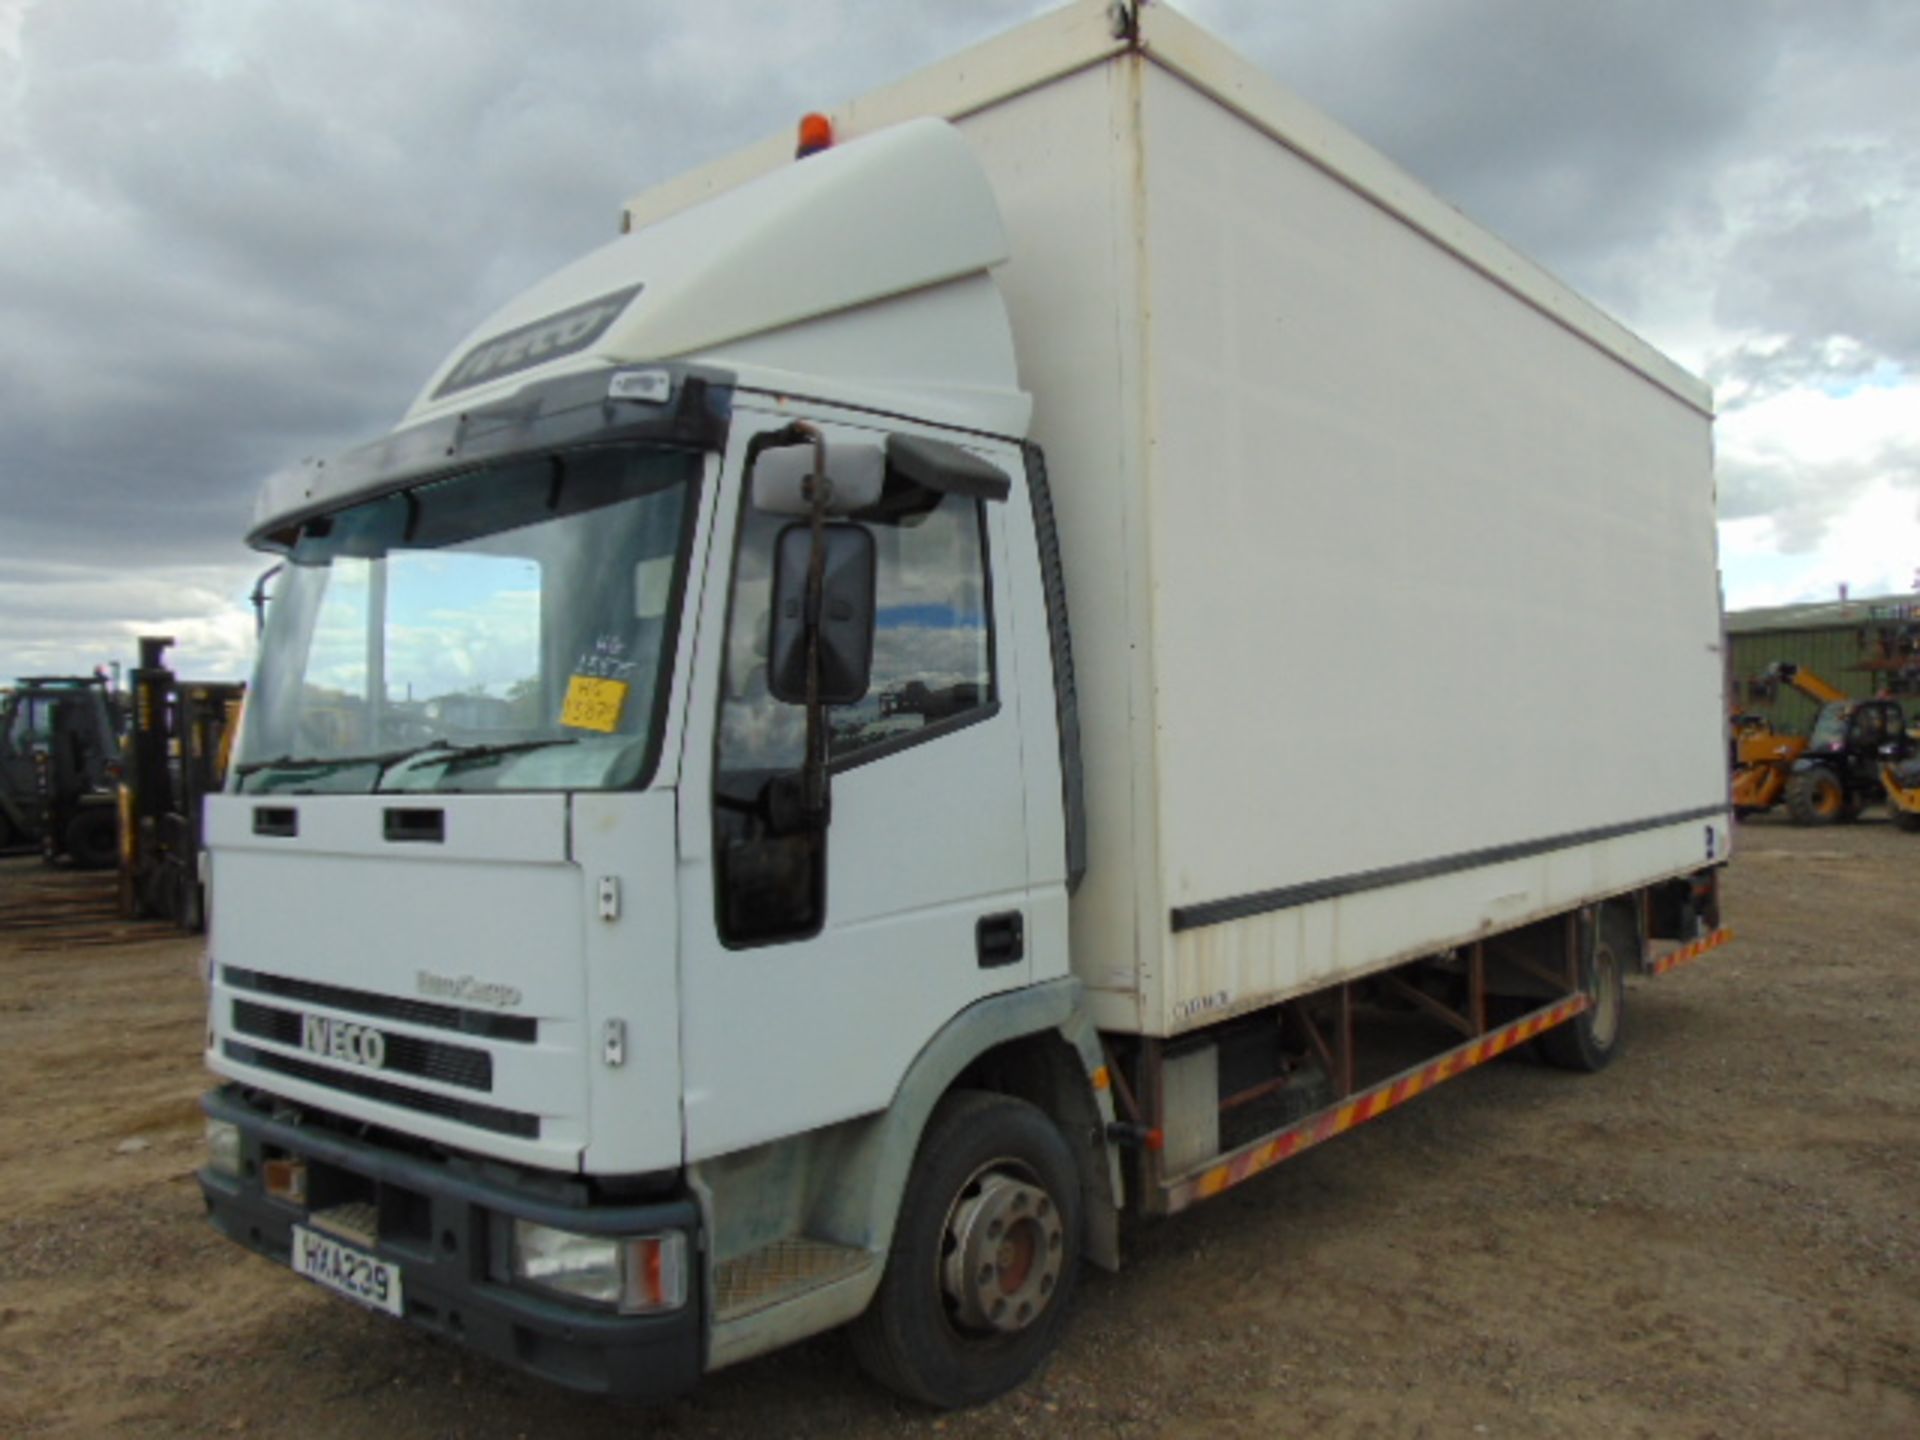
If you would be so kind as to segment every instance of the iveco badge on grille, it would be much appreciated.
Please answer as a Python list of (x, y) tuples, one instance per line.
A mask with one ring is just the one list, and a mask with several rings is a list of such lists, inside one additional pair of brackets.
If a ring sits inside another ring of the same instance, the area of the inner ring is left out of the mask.
[(385, 1037), (373, 1027), (317, 1016), (302, 1016), (302, 1045), (308, 1052), (371, 1069), (382, 1069), (385, 1059)]

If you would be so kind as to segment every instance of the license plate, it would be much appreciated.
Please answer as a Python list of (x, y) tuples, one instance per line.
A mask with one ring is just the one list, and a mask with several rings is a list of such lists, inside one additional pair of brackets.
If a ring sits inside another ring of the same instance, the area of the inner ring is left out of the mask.
[(395, 1316), (402, 1315), (401, 1269), (304, 1227), (293, 1226), (291, 1266), (298, 1273), (350, 1299)]

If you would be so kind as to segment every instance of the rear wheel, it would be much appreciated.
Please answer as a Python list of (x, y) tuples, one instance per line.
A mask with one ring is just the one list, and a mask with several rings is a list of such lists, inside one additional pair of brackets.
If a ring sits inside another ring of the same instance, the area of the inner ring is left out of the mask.
[(879, 1292), (852, 1330), (855, 1354), (870, 1375), (896, 1392), (940, 1409), (976, 1405), (1011, 1390), (1033, 1373), (1056, 1345), (1077, 1278), (1082, 1242), (1082, 1206), (1076, 1162), (1064, 1138), (1040, 1110), (1026, 1102), (994, 1094), (962, 1091), (947, 1098), (936, 1112), (918, 1148)]
[(1889, 800), (1888, 805), (1889, 817), (1895, 828), (1911, 833), (1920, 833), (1920, 812), (1905, 810)]
[(1792, 774), (1787, 784), (1785, 798), (1790, 817), (1796, 825), (1832, 824), (1840, 820), (1846, 808), (1846, 794), (1838, 778), (1829, 768), (1822, 766)]
[(1583, 968), (1583, 990), (1590, 1004), (1582, 1014), (1542, 1034), (1536, 1042), (1540, 1056), (1559, 1068), (1588, 1073), (1604, 1069), (1621, 1049), (1625, 1014), (1625, 948), (1615, 926), (1603, 925), (1599, 939)]

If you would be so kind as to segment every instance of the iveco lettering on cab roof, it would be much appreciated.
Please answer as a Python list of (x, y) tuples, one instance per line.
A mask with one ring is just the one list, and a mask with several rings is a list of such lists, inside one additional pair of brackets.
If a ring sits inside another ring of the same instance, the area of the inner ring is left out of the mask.
[(438, 398), (577, 353), (599, 338), (643, 287), (637, 284), (522, 326), (476, 345), (454, 366), (434, 392)]
[[(631, 200), (620, 235), (487, 318), (431, 377), (393, 433), (266, 481), (250, 541), (281, 559), (233, 778), (210, 815), (213, 904), (206, 1203), (219, 1231), (320, 1285), (555, 1383), (616, 1396), (666, 1397), (712, 1372), (841, 1325), (879, 1381), (932, 1406), (977, 1404), (1023, 1383), (1061, 1337), (1082, 1265), (1120, 1266), (1123, 1216), (1171, 1217), (1523, 1045), (1576, 1072), (1612, 1063), (1630, 1027), (1630, 977), (1658, 975), (1722, 945), (1716, 882), (1729, 845), (1708, 388), (1169, 9), (1086, 0)], [(307, 1025), (384, 1037), (382, 1069), (307, 1047)], [(1661, 706), (1568, 702), (1656, 691)]]

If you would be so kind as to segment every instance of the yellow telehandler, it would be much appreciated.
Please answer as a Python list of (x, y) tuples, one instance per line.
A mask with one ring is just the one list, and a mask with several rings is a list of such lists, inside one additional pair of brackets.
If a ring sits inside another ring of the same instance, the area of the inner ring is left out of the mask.
[[(1786, 797), (1795, 761), (1801, 758), (1808, 746), (1808, 737), (1777, 731), (1767, 717), (1748, 713), (1730, 717), (1730, 740), (1732, 767), (1732, 799), (1737, 819), (1770, 810)], [(1784, 662), (1776, 662), (1766, 671), (1768, 678), (1785, 683), (1823, 707), (1846, 704), (1849, 697), (1809, 670)]]

